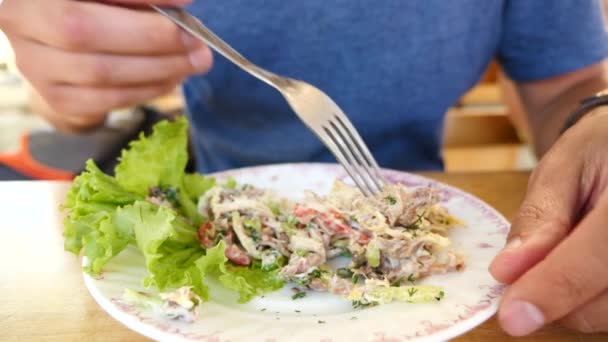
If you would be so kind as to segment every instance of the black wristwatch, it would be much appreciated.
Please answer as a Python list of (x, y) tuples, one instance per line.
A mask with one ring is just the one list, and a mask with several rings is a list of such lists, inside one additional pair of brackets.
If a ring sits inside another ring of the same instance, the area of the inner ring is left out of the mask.
[(563, 127), (561, 132), (563, 133), (581, 119), (585, 115), (594, 109), (601, 106), (608, 106), (608, 89), (598, 93), (591, 97), (582, 100), (579, 107), (567, 117), (567, 119)]

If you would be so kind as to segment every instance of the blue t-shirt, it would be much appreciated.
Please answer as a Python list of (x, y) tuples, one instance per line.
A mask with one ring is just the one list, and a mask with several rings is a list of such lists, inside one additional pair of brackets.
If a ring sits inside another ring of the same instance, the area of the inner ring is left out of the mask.
[[(189, 9), (226, 41), (255, 63), (274, 72), (311, 83), (324, 91), (337, 102), (358, 129), (382, 166), (402, 170), (437, 170), (442, 168), (441, 143), (445, 111), (477, 82), (493, 58), (498, 59), (510, 77), (518, 81), (529, 81), (551, 77), (596, 63), (608, 55), (608, 38), (602, 16), (600, 0), (456, 0), (392, 0), (378, 1), (356, 0), (257, 1), (243, 0), (198, 1)], [(252, 165), (287, 162), (334, 161), (333, 156), (297, 118), (278, 92), (242, 71), (216, 54), (214, 67), (207, 76), (189, 78), (184, 87), (188, 111), (192, 123), (198, 170), (207, 172)]]

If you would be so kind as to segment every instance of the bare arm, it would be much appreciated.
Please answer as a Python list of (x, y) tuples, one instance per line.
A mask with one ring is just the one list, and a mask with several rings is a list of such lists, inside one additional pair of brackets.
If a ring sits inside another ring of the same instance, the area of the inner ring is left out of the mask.
[(593, 65), (580, 70), (556, 77), (544, 80), (517, 84), (517, 88), (522, 100), (528, 119), (537, 155), (542, 156), (553, 144), (559, 136), (567, 117), (579, 104), (581, 100), (603, 90), (608, 88), (608, 62)]

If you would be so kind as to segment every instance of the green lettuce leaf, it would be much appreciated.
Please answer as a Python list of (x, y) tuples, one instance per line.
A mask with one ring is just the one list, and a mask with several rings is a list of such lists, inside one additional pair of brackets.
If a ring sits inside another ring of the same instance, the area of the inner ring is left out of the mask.
[(159, 291), (186, 286), (192, 286), (194, 291), (204, 299), (208, 299), (208, 289), (204, 282), (204, 276), (194, 262), (204, 254), (204, 250), (198, 241), (196, 227), (191, 225), (178, 216), (176, 212), (170, 208), (163, 206), (159, 206), (143, 201), (139, 201), (118, 211), (117, 216), (123, 220), (130, 223), (134, 232), (136, 244), (143, 255), (149, 275), (144, 281), (145, 286), (155, 286)]
[(238, 266), (227, 264), (224, 273), (218, 278), (224, 287), (239, 293), (239, 302), (242, 303), (249, 301), (256, 296), (258, 296), (281, 289), (285, 285), (279, 276), (278, 270), (272, 271), (264, 271), (260, 269)]
[[(232, 265), (224, 255), (226, 245), (223, 241), (213, 248), (206, 250), (198, 242), (197, 229), (205, 220), (197, 211), (198, 198), (216, 184), (214, 179), (196, 174), (186, 174), (188, 127), (186, 119), (179, 119), (174, 122), (165, 121), (155, 125), (152, 136), (146, 137), (141, 135), (139, 140), (131, 143), (128, 150), (123, 151), (120, 163), (115, 170), (115, 178), (105, 174), (92, 161), (88, 161), (84, 172), (75, 179), (67, 195), (63, 208), (67, 213), (64, 223), (65, 249), (78, 255), (82, 253), (89, 261), (84, 271), (93, 274), (99, 274), (106, 263), (130, 244), (135, 245), (143, 255), (149, 276), (143, 280), (146, 287), (155, 287), (161, 291), (189, 286), (204, 300), (209, 300), (209, 289), (205, 283), (206, 276), (217, 277), (222, 285), (238, 293), (240, 302), (245, 302), (258, 295), (279, 289), (284, 285), (275, 271), (265, 272), (258, 267), (250, 268)], [(178, 191), (175, 209), (150, 203), (145, 200), (153, 186)], [(236, 187), (236, 181), (229, 180), (225, 186)]]
[(89, 262), (84, 271), (94, 274), (99, 274), (106, 263), (113, 257), (122, 251), (134, 238), (133, 232), (129, 226), (116, 222), (115, 212), (118, 207), (129, 204), (141, 199), (139, 195), (128, 192), (119, 185), (115, 179), (105, 174), (97, 167), (93, 161), (88, 161), (84, 172), (76, 178), (67, 196), (63, 208), (67, 213), (64, 223), (64, 248), (77, 255), (81, 253), (88, 258)]
[(211, 275), (218, 278), (222, 286), (239, 294), (239, 303), (249, 302), (253, 297), (278, 290), (282, 288), (284, 284), (278, 276), (278, 271), (265, 272), (260, 269), (251, 268), (242, 266), (236, 266), (230, 263), (224, 254), (225, 250), (225, 241), (220, 241), (216, 246), (208, 250), (205, 256), (196, 261), (197, 266), (203, 275)]
[(209, 177), (199, 174), (185, 174), (183, 181), (183, 187), (188, 197), (196, 203), (201, 196), (214, 186), (217, 184), (215, 178)]
[(115, 174), (116, 179), (121, 186), (130, 191), (145, 196), (149, 193), (150, 188), (157, 187), (165, 188), (172, 187), (178, 191), (178, 202), (176, 206), (180, 213), (195, 225), (200, 226), (204, 220), (198, 212), (196, 204), (199, 196), (214, 184), (214, 180), (200, 175), (186, 175), (185, 170), (188, 159), (188, 121), (182, 116), (173, 122), (162, 121), (155, 125), (152, 134), (147, 137), (141, 134), (138, 140), (131, 142), (128, 149), (122, 152), (120, 164), (116, 167)]
[(188, 158), (188, 122), (182, 117), (173, 122), (162, 121), (155, 125), (152, 134), (147, 137), (142, 133), (138, 140), (131, 142), (128, 149), (122, 152), (119, 165), (115, 169), (115, 178), (121, 186), (129, 191), (145, 196), (148, 194), (150, 187), (159, 186), (181, 186)]

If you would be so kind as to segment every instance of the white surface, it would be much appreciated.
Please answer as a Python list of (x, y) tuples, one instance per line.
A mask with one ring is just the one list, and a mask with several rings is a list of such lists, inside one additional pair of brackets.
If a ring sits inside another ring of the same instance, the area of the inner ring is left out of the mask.
[[(487, 270), (490, 261), (504, 243), (508, 228), (508, 222), (495, 211), (473, 197), (453, 188), (419, 177), (403, 173), (387, 172), (391, 179), (411, 184), (435, 186), (441, 191), (444, 205), (455, 215), (465, 222), (465, 227), (455, 229), (451, 235), (455, 248), (465, 253), (468, 259), (464, 272), (431, 277), (423, 282), (444, 287), (446, 297), (440, 302), (417, 304), (396, 303), (362, 310), (353, 310), (348, 303), (325, 294), (310, 295), (298, 301), (290, 300), (288, 286), (284, 291), (256, 299), (245, 305), (236, 304), (236, 297), (231, 293), (212, 287), (212, 301), (203, 304), (198, 322), (189, 324), (165, 320), (126, 304), (120, 299), (125, 288), (142, 289), (140, 285), (145, 272), (141, 255), (134, 248), (126, 250), (107, 265), (100, 280), (84, 275), (86, 285), (97, 302), (112, 316), (133, 330), (157, 340), (246, 341), (354, 341), (380, 340), (401, 341), (443, 341), (461, 334), (479, 325), (495, 313), (503, 287), (495, 282)], [(327, 191), (335, 178), (345, 178), (339, 167), (323, 164), (298, 164), (237, 170), (229, 173), (240, 182), (273, 189), (285, 196), (296, 198), (307, 188), (323, 193)]]

